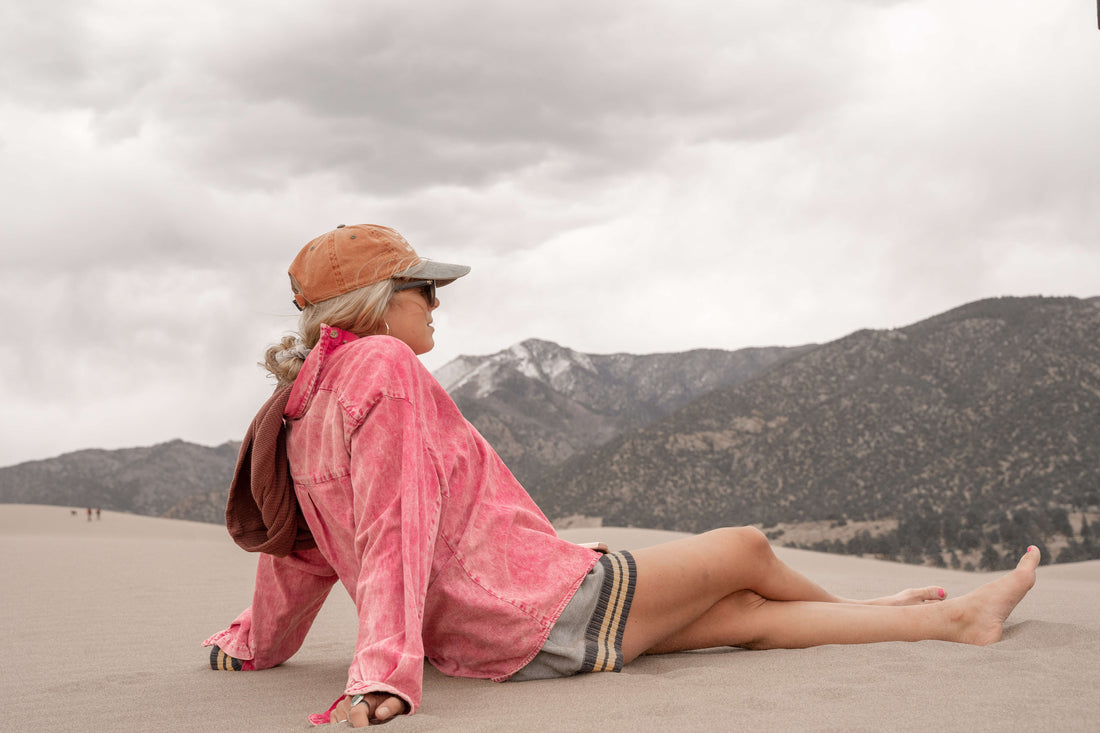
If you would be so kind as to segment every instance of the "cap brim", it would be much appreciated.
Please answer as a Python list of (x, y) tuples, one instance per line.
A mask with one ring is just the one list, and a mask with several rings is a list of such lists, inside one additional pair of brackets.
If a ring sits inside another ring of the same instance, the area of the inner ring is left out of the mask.
[(420, 263), (408, 269), (394, 275), (395, 278), (419, 279), (434, 280), (437, 286), (444, 286), (469, 273), (471, 269), (469, 266), (445, 263), (422, 258)]

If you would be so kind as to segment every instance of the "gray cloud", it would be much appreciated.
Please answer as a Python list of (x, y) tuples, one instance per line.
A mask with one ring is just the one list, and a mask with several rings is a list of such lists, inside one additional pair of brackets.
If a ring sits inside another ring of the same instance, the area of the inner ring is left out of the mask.
[[(805, 47), (767, 30), (788, 9), (743, 9), (703, 3), (438, 3), (413, 10), (395, 4), (330, 2), (298, 6), (264, 6), (264, 13), (245, 13), (230, 5), (209, 19), (193, 11), (190, 24), (176, 32), (169, 20), (181, 4), (151, 15), (94, 17), (62, 7), (46, 17), (25, 16), (19, 34), (30, 57), (16, 88), (24, 98), (47, 107), (91, 109), (91, 128), (102, 143), (116, 143), (141, 134), (156, 135), (165, 153), (200, 169), (205, 177), (231, 187), (283, 186), (288, 177), (325, 173), (339, 175), (347, 187), (391, 196), (427, 185), (483, 186), (545, 164), (567, 180), (647, 168), (670, 143), (780, 136), (800, 127), (834, 101), (857, 61), (844, 32), (802, 33)], [(56, 56), (46, 37), (61, 33), (67, 39)], [(112, 22), (131, 29), (120, 44)]]

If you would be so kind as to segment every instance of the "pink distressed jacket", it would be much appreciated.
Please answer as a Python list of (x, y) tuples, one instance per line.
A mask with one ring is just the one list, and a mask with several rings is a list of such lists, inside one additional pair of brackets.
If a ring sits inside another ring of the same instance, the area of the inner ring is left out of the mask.
[(358, 337), (327, 326), (297, 377), (284, 414), (288, 423), (287, 450), (297, 496), (318, 548), (280, 558), (261, 554), (253, 603), (228, 629), (206, 640), (258, 669), (279, 664), (296, 651), (337, 576), (350, 593), (359, 612), (358, 638), (345, 693), (384, 691), (403, 697), (413, 713), (420, 705), (424, 657), (445, 674), (504, 680), (536, 656), (557, 618), (597, 559), (598, 553), (558, 538), (549, 522), (477, 430), (464, 419), (452, 400), (404, 343), (389, 336)]

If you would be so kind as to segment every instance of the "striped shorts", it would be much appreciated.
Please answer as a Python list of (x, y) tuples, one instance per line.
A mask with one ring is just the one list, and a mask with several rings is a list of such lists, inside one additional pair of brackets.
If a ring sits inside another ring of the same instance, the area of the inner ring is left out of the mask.
[(604, 554), (589, 572), (555, 624), (542, 648), (533, 660), (511, 677), (509, 682), (560, 677), (589, 672), (620, 671), (624, 662), (621, 648), (623, 632), (630, 609), (636, 580), (636, 570), (633, 556), (627, 551)]

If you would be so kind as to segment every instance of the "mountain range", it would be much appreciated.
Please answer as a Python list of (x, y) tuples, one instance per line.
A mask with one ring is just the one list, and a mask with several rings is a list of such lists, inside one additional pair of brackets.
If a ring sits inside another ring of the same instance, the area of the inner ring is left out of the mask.
[[(177, 440), (152, 446), (113, 450), (91, 449), (72, 452), (50, 459), (27, 462), (0, 469), (0, 503), (19, 503), (101, 508), (152, 516), (163, 516), (217, 522), (224, 521), (224, 509), (240, 443), (229, 442), (213, 448)], [(178, 505), (193, 505), (200, 497), (211, 495), (209, 502), (221, 502), (216, 511), (196, 516), (179, 511)]]
[(654, 422), (715, 389), (741, 384), (773, 364), (814, 347), (749, 348), (736, 351), (706, 350), (639, 356), (627, 354), (599, 355), (580, 353), (546, 341), (528, 340), (491, 356), (461, 357), (446, 364), (434, 374), (467, 418), (476, 426), (522, 483), (528, 484), (548, 470), (619, 435)]
[(614, 525), (652, 526), (695, 532), (719, 525), (756, 523), (764, 527), (827, 520), (843, 528), (854, 522), (892, 530), (850, 536), (850, 548), (826, 543), (821, 549), (860, 551), (915, 561), (948, 562), (948, 547), (966, 553), (974, 566), (1002, 566), (1024, 549), (1013, 544), (1042, 541), (1074, 558), (1091, 535), (1088, 523), (1100, 491), (1100, 310), (1095, 299), (1005, 298), (975, 302), (905, 328), (885, 331), (861, 331), (773, 365), (747, 382), (710, 391), (704, 397), (643, 428), (620, 435), (593, 451), (577, 456), (532, 483), (530, 493), (551, 517), (580, 512)]
[[(727, 524), (757, 524), (778, 543), (960, 567), (999, 568), (1017, 554), (1019, 542), (1035, 542), (1062, 561), (1100, 556), (1092, 528), (1100, 517), (1100, 298), (997, 298), (971, 303), (904, 328), (857, 332), (829, 344), (647, 355), (580, 353), (546, 341), (528, 340), (491, 356), (462, 356), (437, 370), (436, 376), (552, 519), (694, 531)], [(156, 446), (113, 451), (89, 450), (0, 469), (0, 501), (98, 507), (220, 523), (239, 443), (211, 448), (176, 441)]]

